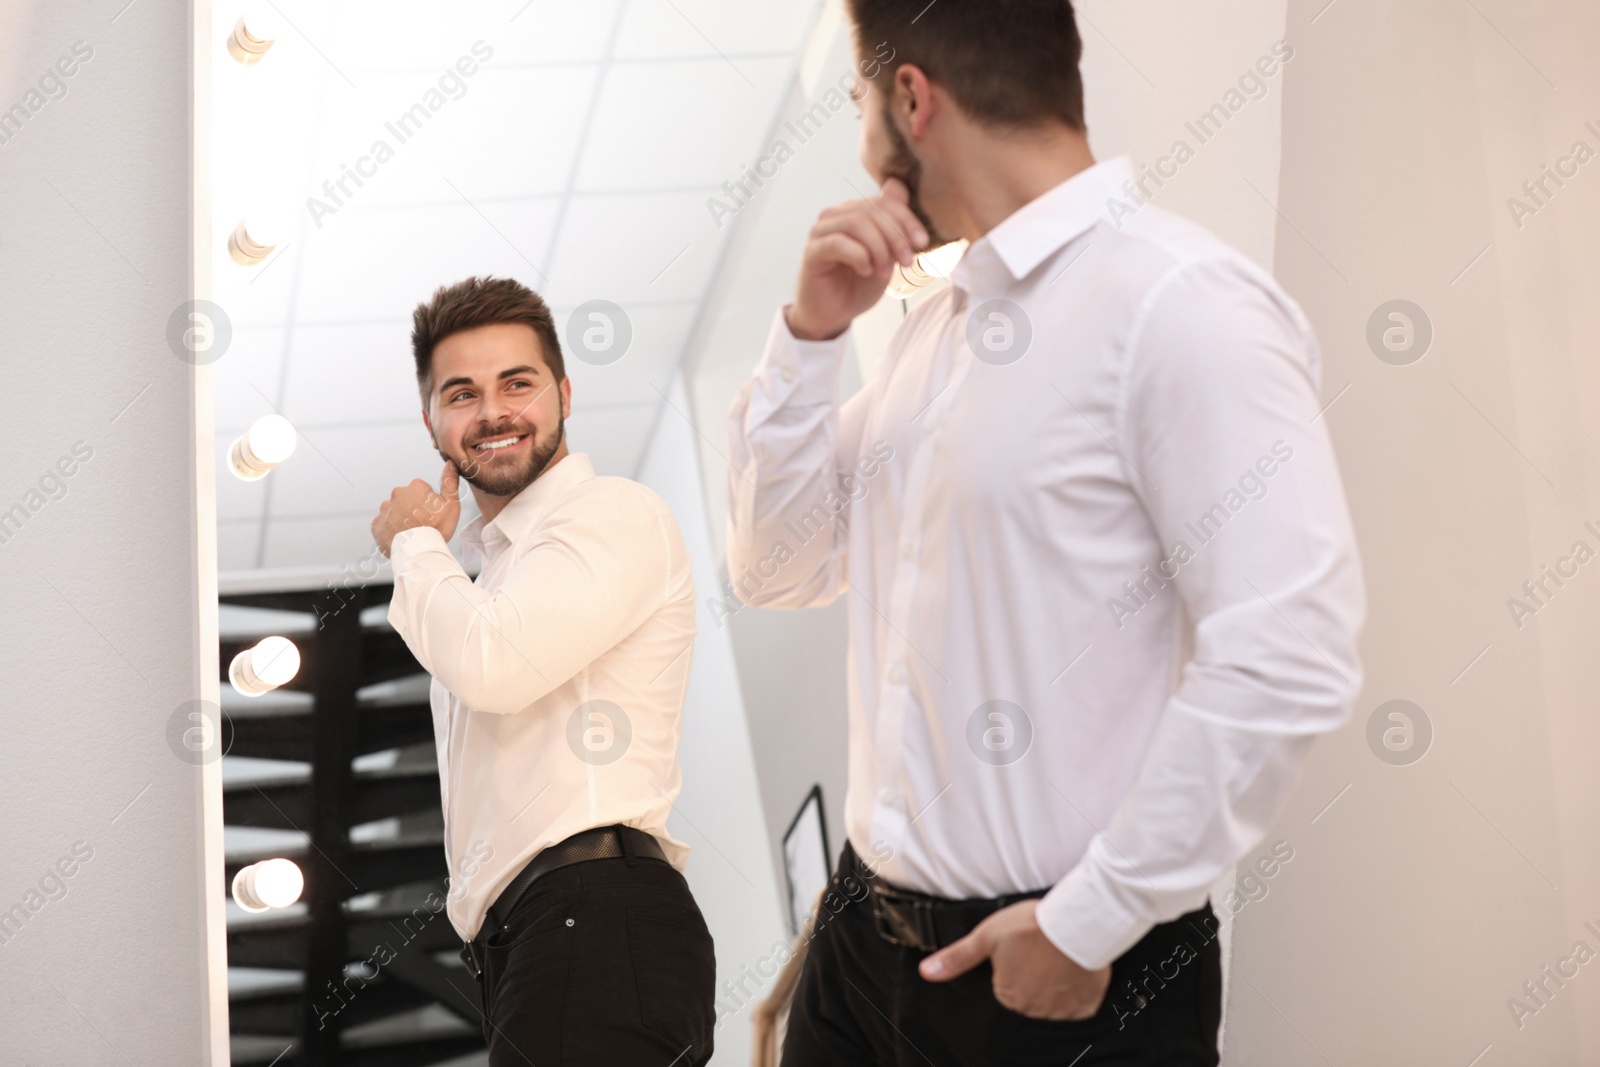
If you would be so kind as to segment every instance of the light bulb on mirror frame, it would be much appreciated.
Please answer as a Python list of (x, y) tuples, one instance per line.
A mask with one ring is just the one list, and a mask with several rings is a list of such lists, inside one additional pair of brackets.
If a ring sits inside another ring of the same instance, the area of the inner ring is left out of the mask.
[(914, 257), (912, 265), (904, 266), (897, 263), (893, 269), (887, 289), (888, 293), (902, 300), (907, 299), (930, 282), (933, 278), (925, 272)]
[(239, 64), (249, 66), (260, 62), (282, 34), (282, 20), (268, 3), (256, 3), (251, 5), (237, 21), (226, 42), (229, 54)]
[(292, 681), (302, 663), (298, 648), (284, 636), (267, 636), (255, 645), (238, 653), (229, 664), (229, 680), (236, 692), (245, 697), (257, 697)]
[(259, 480), (291, 456), (297, 445), (298, 435), (292, 424), (283, 415), (271, 414), (256, 420), (247, 432), (232, 443), (229, 453), (229, 466), (234, 475), (245, 482)]
[(257, 266), (264, 262), (277, 247), (280, 242), (281, 225), (275, 216), (270, 213), (256, 213), (239, 221), (227, 240), (228, 255), (241, 266)]
[(236, 903), (246, 911), (256, 913), (289, 906), (299, 900), (304, 888), (304, 878), (299, 866), (289, 859), (275, 858), (248, 865), (237, 872), (231, 884), (231, 894)]
[(903, 301), (937, 280), (948, 278), (951, 271), (964, 253), (968, 244), (964, 238), (917, 254), (909, 266), (895, 265), (886, 291)]
[(948, 278), (970, 244), (966, 239), (958, 239), (935, 248), (919, 253), (916, 258), (919, 266), (925, 274), (938, 278)]

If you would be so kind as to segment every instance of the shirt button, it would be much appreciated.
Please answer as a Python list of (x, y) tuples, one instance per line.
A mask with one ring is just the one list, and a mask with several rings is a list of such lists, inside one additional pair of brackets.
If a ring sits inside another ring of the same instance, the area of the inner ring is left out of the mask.
[(880, 788), (879, 795), (879, 802), (886, 806), (895, 806), (899, 800), (899, 793), (895, 786), (890, 785), (886, 785)]
[(901, 544), (901, 557), (905, 560), (911, 560), (914, 556), (914, 548), (912, 543), (908, 541)]
[(785, 382), (793, 382), (795, 379), (795, 372), (790, 368), (786, 366), (782, 368), (781, 376)]
[(896, 665), (890, 672), (889, 676), (891, 681), (897, 683), (902, 683), (905, 679), (905, 671), (903, 667)]

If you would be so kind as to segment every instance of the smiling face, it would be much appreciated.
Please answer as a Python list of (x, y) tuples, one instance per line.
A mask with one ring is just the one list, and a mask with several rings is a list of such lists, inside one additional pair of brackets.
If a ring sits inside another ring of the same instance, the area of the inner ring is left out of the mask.
[(431, 361), (431, 381), (424, 418), (441, 456), (453, 462), (464, 479), (483, 495), (512, 498), (567, 453), (563, 421), (570, 413), (570, 379), (554, 380), (533, 328), (521, 323), (498, 323), (450, 334), (434, 345)]

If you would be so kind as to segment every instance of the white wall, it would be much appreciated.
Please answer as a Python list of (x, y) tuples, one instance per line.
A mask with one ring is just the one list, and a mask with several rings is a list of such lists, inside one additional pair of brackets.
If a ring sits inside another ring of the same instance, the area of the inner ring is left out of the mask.
[[(220, 828), (208, 838), (201, 819), (202, 789), (221, 805), (213, 763), (202, 772), (169, 747), (169, 722), (184, 702), (216, 691), (215, 614), (202, 612), (201, 572), (215, 568), (211, 515), (196, 512), (207, 415), (195, 405), (205, 381), (168, 346), (167, 328), (202, 269), (191, 241), (191, 26), (198, 13), (188, 3), (84, 4), (0, 1), (0, 108), (37, 106), (0, 149), (0, 304), (4, 343), (0, 419), (7, 440), (0, 475), (0, 511), (21, 505), (26, 521), (0, 544), (0, 678), (4, 678), (4, 773), (0, 777), (0, 909), (22, 908), (27, 919), (0, 944), (0, 1038), (6, 1063), (92, 1064), (225, 1062), (226, 1006), (221, 967), (208, 977), (206, 958), (221, 963)], [(71, 76), (31, 101), (27, 94), (80, 41)], [(64, 457), (73, 473), (58, 487), (49, 474)], [(222, 998), (213, 1026), (207, 995)]]
[[(1294, 843), (1296, 858), (1237, 919), (1227, 1061), (1231, 1064), (1572, 1064), (1600, 1062), (1600, 963), (1583, 965), (1518, 1025), (1508, 1002), (1553, 966), (1580, 941), (1599, 953), (1600, 869), (1600, 728), (1594, 710), (1600, 699), (1600, 578), (1585, 564), (1518, 627), (1507, 601), (1581, 541), (1597, 551), (1599, 459), (1590, 429), (1600, 411), (1600, 373), (1594, 355), (1600, 281), (1600, 163), (1588, 163), (1518, 228), (1507, 201), (1581, 142), (1600, 152), (1600, 73), (1593, 62), (1600, 26), (1593, 4), (1393, 2), (1294, 0), (1288, 30), (1298, 49), (1285, 94), (1282, 194), (1277, 273), (1309, 313), (1324, 346), (1326, 415), (1340, 457), (1368, 578), (1367, 688), (1348, 730), (1320, 744), (1277, 835)], [(1378, 705), (1397, 698), (1417, 703), (1434, 731), (1424, 758), (1405, 767), (1384, 763), (1368, 745), (1366, 723)], [(1434, 327), (1432, 348), (1410, 366), (1380, 361), (1365, 337), (1373, 312), (1395, 298), (1419, 304)]]
[(688, 399), (679, 374), (667, 394), (669, 402), (651, 435), (636, 479), (658, 492), (673, 511), (689, 552), (699, 601), (693, 667), (685, 703), (680, 754), (683, 788), (668, 825), (672, 833), (693, 848), (686, 876), (716, 942), (718, 998), (714, 1064), (742, 1066), (750, 1062), (751, 1007), (769, 993), (780, 951), (788, 949), (789, 939), (780, 903), (784, 894), (770, 863), (770, 846), (750, 736), (728, 632), (714, 624), (709, 606), (716, 579), (716, 562), (703, 508), (704, 492), (695, 453), (695, 429), (687, 419)]

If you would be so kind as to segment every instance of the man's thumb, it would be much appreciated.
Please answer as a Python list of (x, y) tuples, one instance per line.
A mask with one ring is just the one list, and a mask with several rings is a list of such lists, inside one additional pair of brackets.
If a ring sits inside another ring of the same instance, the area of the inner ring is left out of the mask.
[(951, 980), (969, 971), (988, 958), (990, 951), (987, 927), (981, 923), (971, 933), (943, 949), (925, 958), (919, 966), (920, 973), (926, 980), (938, 982)]
[(453, 462), (447, 461), (444, 466), (441, 477), (440, 490), (441, 495), (452, 501), (456, 501), (459, 497), (459, 472)]

